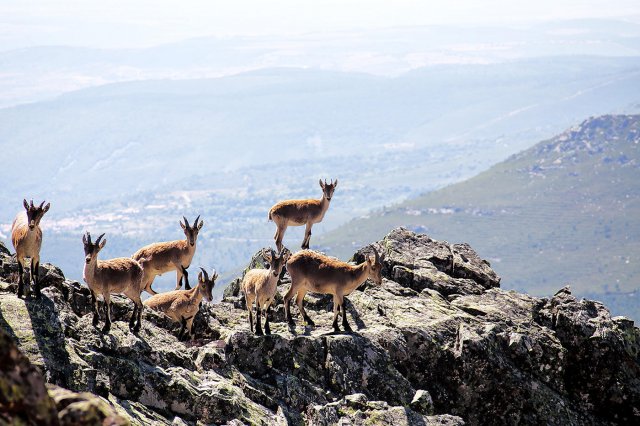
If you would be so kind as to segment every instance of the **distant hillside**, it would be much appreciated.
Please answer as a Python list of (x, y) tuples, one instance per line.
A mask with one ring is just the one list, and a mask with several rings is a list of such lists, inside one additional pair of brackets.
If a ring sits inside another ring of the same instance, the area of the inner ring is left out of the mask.
[[(163, 190), (167, 184), (220, 170), (287, 161), (318, 159), (347, 155), (359, 158), (390, 150), (427, 148), (440, 153), (454, 145), (466, 150), (469, 165), (479, 158), (494, 163), (564, 129), (581, 117), (616, 112), (635, 112), (640, 101), (640, 58), (563, 57), (531, 59), (498, 64), (435, 66), (413, 71), (394, 78), (373, 77), (365, 74), (277, 68), (215, 79), (145, 81), (113, 84), (66, 94), (50, 101), (0, 109), (0, 150), (13, 155), (2, 167), (5, 176), (22, 176), (0, 188), (0, 199), (19, 201), (24, 196), (55, 198), (58, 212), (108, 198), (124, 198), (138, 191)], [(0, 207), (0, 214), (12, 218), (15, 210), (4, 202)], [(25, 164), (33, 166), (24, 174)]]
[(473, 178), (355, 220), (319, 238), (319, 242), (333, 253), (345, 257), (364, 242), (380, 237), (390, 228), (401, 225), (453, 242), (468, 241), (486, 258), (503, 278), (503, 287), (540, 295), (550, 294), (560, 285), (569, 283), (577, 294), (605, 300), (611, 305), (614, 313), (630, 315), (640, 320), (638, 297), (640, 282), (640, 115), (619, 115), (592, 118), (558, 136), (516, 155)]
[[(0, 36), (0, 107), (48, 99), (65, 92), (110, 83), (135, 80), (211, 78), (264, 68), (290, 67), (366, 73), (390, 76), (425, 66), (440, 64), (476, 64), (495, 63), (526, 58), (586, 55), (597, 56), (637, 56), (640, 52), (640, 25), (625, 20), (599, 19), (544, 22), (526, 26), (507, 26), (467, 27), (455, 25), (394, 27), (335, 32), (330, 30), (317, 33), (220, 37), (202, 37), (146, 48), (108, 49), (64, 46), (63, 41), (54, 37), (47, 41), (54, 45), (30, 47), (35, 40), (30, 37), (21, 37), (12, 43)], [(122, 40), (122, 45), (129, 45), (139, 39), (120, 33), (112, 36)], [(90, 41), (82, 40), (82, 47), (91, 45)]]

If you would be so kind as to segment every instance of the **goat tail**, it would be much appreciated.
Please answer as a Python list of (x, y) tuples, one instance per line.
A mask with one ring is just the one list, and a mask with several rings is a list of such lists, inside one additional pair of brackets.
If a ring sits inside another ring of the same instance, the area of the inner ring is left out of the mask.
[(147, 258), (142, 257), (136, 260), (136, 261), (140, 266), (143, 271), (145, 267), (145, 263), (147, 260)]

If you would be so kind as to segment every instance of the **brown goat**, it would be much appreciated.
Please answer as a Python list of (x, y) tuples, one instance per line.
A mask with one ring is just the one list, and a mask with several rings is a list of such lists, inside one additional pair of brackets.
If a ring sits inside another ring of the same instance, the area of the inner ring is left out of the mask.
[(193, 335), (192, 328), (194, 318), (198, 311), (200, 303), (203, 298), (208, 302), (212, 301), (212, 290), (215, 285), (215, 281), (218, 277), (217, 271), (213, 270), (211, 279), (202, 267), (198, 275), (198, 285), (192, 289), (188, 290), (176, 290), (154, 295), (145, 301), (144, 305), (150, 308), (164, 313), (174, 321), (182, 323), (178, 338), (182, 339), (186, 327), (191, 338)]
[[(45, 204), (44, 200), (38, 207), (34, 207), (33, 200), (28, 204), (25, 198), (22, 203), (26, 211), (18, 213), (13, 222), (11, 232), (12, 243), (16, 251), (16, 256), (18, 264), (19, 272), (18, 297), (22, 297), (24, 290), (24, 268), (26, 268), (26, 258), (30, 258), (30, 281), (33, 280), (34, 284), (36, 298), (40, 298), (39, 274), (40, 252), (42, 241), (42, 231), (39, 225), (41, 220), (44, 215), (50, 208), (50, 203)], [(26, 284), (29, 286), (30, 282)]]
[(156, 276), (168, 272), (176, 270), (176, 290), (180, 289), (182, 285), (182, 278), (185, 277), (185, 289), (189, 290), (191, 288), (188, 282), (188, 274), (187, 269), (190, 265), (196, 249), (196, 245), (198, 234), (203, 225), (203, 220), (198, 223), (199, 215), (191, 227), (184, 216), (184, 223), (180, 222), (186, 238), (182, 240), (152, 243), (138, 250), (132, 257), (135, 260), (145, 259), (143, 263), (145, 274), (143, 281), (143, 289), (153, 295), (157, 294), (151, 286)]
[(291, 278), (291, 286), (284, 298), (285, 314), (290, 326), (295, 324), (290, 314), (289, 300), (297, 294), (296, 301), (301, 314), (308, 325), (315, 325), (304, 309), (303, 300), (307, 292), (333, 295), (333, 326), (335, 331), (339, 333), (338, 320), (338, 313), (342, 311), (342, 324), (345, 331), (351, 332), (351, 328), (347, 322), (344, 298), (368, 279), (372, 279), (379, 286), (382, 282), (382, 261), (384, 256), (380, 257), (374, 248), (374, 256), (368, 256), (366, 260), (360, 264), (355, 266), (326, 256), (310, 250), (303, 250), (294, 254), (287, 263), (287, 269)]
[(281, 251), (283, 247), (282, 241), (286, 230), (288, 226), (299, 226), (306, 225), (305, 236), (302, 245), (302, 249), (308, 249), (311, 235), (311, 230), (314, 223), (318, 223), (322, 221), (328, 208), (335, 189), (338, 183), (338, 179), (329, 183), (318, 181), (323, 191), (321, 199), (288, 200), (279, 202), (272, 207), (269, 212), (268, 218), (276, 224), (277, 228), (274, 238), (278, 250)]
[(256, 306), (256, 320), (255, 331), (256, 335), (263, 335), (261, 324), (261, 314), (263, 311), (266, 319), (264, 331), (268, 336), (270, 333), (270, 306), (273, 301), (277, 291), (277, 284), (280, 274), (290, 255), (289, 249), (284, 248), (278, 257), (272, 249), (268, 251), (263, 250), (262, 255), (264, 259), (269, 263), (269, 269), (252, 269), (246, 272), (241, 285), (242, 290), (245, 295), (247, 309), (249, 313), (249, 320), (251, 331), (254, 331), (253, 324), (252, 308), (255, 300)]
[[(99, 314), (97, 295), (102, 294), (105, 304), (105, 324), (101, 332), (108, 334), (111, 326), (110, 309), (110, 295), (114, 293), (123, 293), (134, 302), (134, 310), (129, 323), (129, 329), (137, 333), (141, 327), (141, 318), (143, 306), (140, 296), (142, 290), (143, 268), (139, 262), (130, 258), (117, 258), (101, 261), (97, 259), (98, 254), (105, 245), (107, 240), (101, 240), (105, 234), (100, 235), (94, 244), (88, 231), (83, 237), (85, 260), (83, 279), (88, 285), (91, 292), (93, 308), (94, 308), (93, 327), (98, 326)], [(134, 325), (136, 318), (138, 323)]]

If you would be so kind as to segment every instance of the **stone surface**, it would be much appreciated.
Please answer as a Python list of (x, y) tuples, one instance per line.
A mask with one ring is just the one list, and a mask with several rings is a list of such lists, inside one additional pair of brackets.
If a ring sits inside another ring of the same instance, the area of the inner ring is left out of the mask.
[[(176, 325), (163, 315), (145, 309), (142, 329), (137, 336), (129, 332), (127, 324), (133, 304), (121, 296), (112, 297), (114, 324), (108, 337), (92, 327), (88, 289), (49, 266), (44, 274), (49, 277), (43, 300), (19, 299), (10, 292), (14, 258), (0, 254), (0, 324), (50, 383), (77, 392), (90, 392), (111, 406), (119, 416), (133, 424), (359, 424), (590, 424), (630, 424), (640, 422), (640, 331), (625, 317), (611, 317), (606, 307), (595, 301), (577, 300), (566, 287), (547, 299), (499, 289), (499, 276), (467, 245), (435, 241), (399, 228), (372, 245), (385, 254), (382, 286), (366, 283), (346, 298), (345, 307), (354, 333), (338, 334), (332, 333), (332, 296), (307, 294), (304, 305), (317, 327), (302, 326), (296, 306), (292, 307), (296, 327), (285, 324), (282, 303), (278, 301), (272, 313), (271, 336), (259, 337), (251, 334), (241, 294), (231, 288), (219, 304), (204, 303), (195, 320), (195, 341), (178, 342)], [(279, 294), (286, 292), (290, 280), (286, 274), (281, 280)], [(353, 255), (357, 262), (370, 252), (370, 245)], [(97, 405), (90, 410), (102, 412)]]
[(55, 404), (48, 394), (44, 379), (37, 368), (32, 365), (24, 354), (20, 352), (13, 339), (6, 333), (4, 329), (0, 328), (0, 424), (58, 424), (57, 412)]
[(1, 240), (0, 242), (0, 255), (9, 255), (11, 254), (9, 250)]
[(55, 402), (58, 413), (59, 422), (61, 426), (105, 425), (116, 426), (127, 426), (131, 424), (127, 418), (119, 414), (113, 406), (99, 397), (87, 392), (81, 393), (76, 393), (54, 385), (48, 385), (48, 392)]
[(346, 425), (387, 425), (410, 426), (414, 425), (437, 426), (460, 426), (466, 424), (460, 417), (448, 415), (442, 415), (426, 416), (402, 406), (390, 406), (386, 401), (368, 401), (365, 395), (361, 394), (347, 395), (341, 400), (323, 405), (316, 405), (309, 408), (307, 414), (307, 424), (315, 426)]
[(423, 414), (428, 415), (433, 414), (434, 410), (433, 401), (428, 391), (422, 390), (418, 390), (411, 401), (410, 406), (413, 410)]

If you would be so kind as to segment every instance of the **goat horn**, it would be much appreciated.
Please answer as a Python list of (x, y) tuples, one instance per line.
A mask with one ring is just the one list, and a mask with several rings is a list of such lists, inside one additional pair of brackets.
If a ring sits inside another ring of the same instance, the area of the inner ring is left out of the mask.
[(34, 205), (33, 200), (30, 200), (30, 208), (34, 208)]
[(42, 209), (44, 205), (45, 201), (42, 201), (42, 202), (39, 207), (39, 209)]
[(183, 219), (186, 227), (189, 228), (190, 226), (188, 222), (188, 221), (184, 215), (183, 218)]
[(95, 243), (95, 245), (98, 245), (104, 236), (106, 234), (104, 233), (100, 235), (97, 239)]
[(375, 258), (376, 263), (380, 263), (380, 257), (378, 253), (375, 248), (372, 247), (372, 248)]
[(198, 223), (200, 216), (201, 215), (198, 215), (193, 225), (195, 227), (199, 226), (198, 225)]
[(270, 248), (270, 252), (273, 260), (274, 259), (276, 258), (276, 254), (274, 250), (272, 249), (274, 248)]
[(204, 276), (205, 280), (205, 281), (209, 281), (209, 276), (205, 269), (201, 267), (200, 268)]

